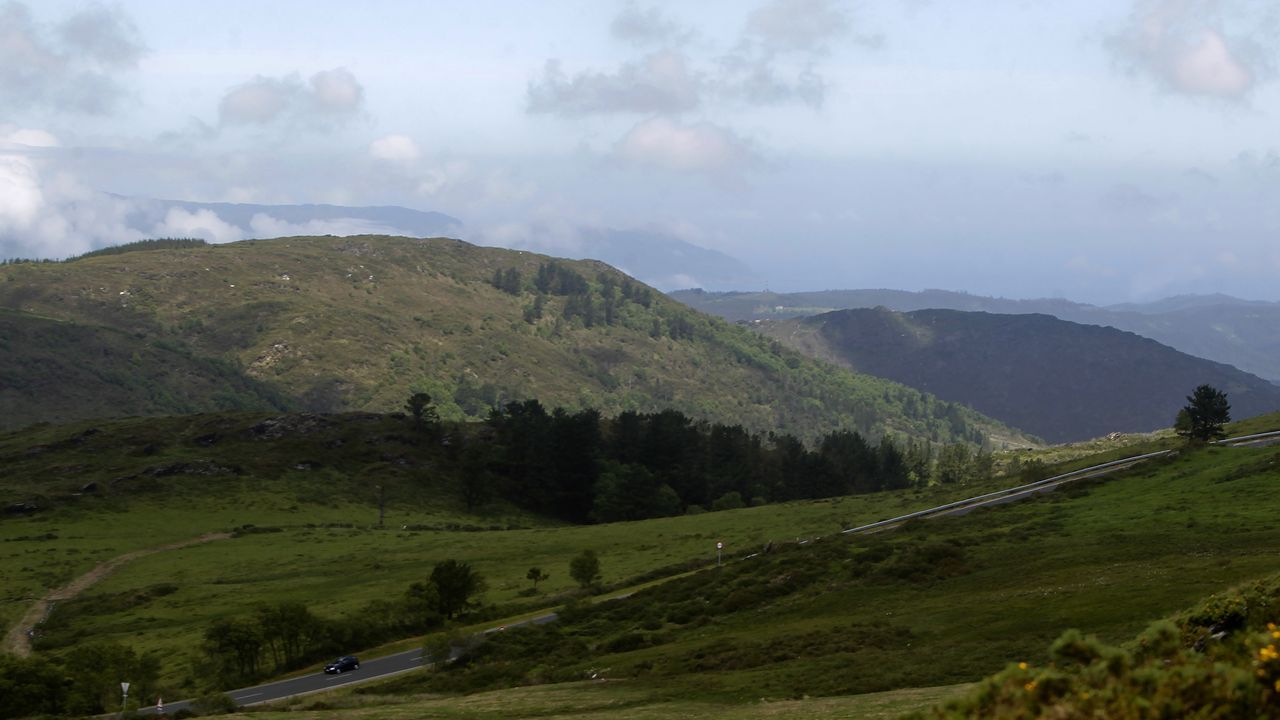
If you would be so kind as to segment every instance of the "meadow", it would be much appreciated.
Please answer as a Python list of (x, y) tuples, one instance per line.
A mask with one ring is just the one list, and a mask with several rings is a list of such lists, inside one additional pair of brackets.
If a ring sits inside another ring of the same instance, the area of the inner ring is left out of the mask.
[[(1014, 660), (1036, 658), (1061, 631), (1072, 626), (1114, 641), (1130, 637), (1147, 622), (1189, 605), (1205, 595), (1274, 569), (1280, 533), (1271, 521), (1280, 506), (1272, 488), (1280, 477), (1280, 450), (1210, 447), (1028, 501), (955, 518), (910, 524), (893, 533), (869, 537), (840, 536), (838, 530), (986, 491), (1006, 481), (866, 495), (634, 522), (584, 526), (557, 525), (495, 503), (480, 515), (466, 515), (443, 486), (388, 503), (384, 527), (378, 528), (374, 496), (351, 499), (345, 488), (300, 471), (276, 479), (172, 482), (152, 492), (56, 505), (49, 512), (0, 522), (0, 575), (5, 579), (4, 621), (10, 624), (33, 598), (111, 556), (217, 530), (238, 530), (234, 538), (138, 558), (55, 611), (42, 642), (51, 653), (90, 638), (120, 641), (163, 658), (163, 679), (177, 696), (198, 686), (190, 665), (203, 630), (215, 619), (245, 614), (256, 604), (297, 599), (326, 618), (355, 612), (370, 600), (400, 594), (445, 557), (471, 562), (489, 582), (485, 601), (513, 612), (560, 605), (571, 588), (567, 560), (587, 547), (601, 554), (605, 584), (621, 588), (667, 573), (684, 576), (609, 605), (620, 609), (563, 624), (563, 634), (583, 641), (588, 650), (563, 676), (607, 667), (609, 683), (506, 690), (534, 715), (579, 714), (591, 703), (613, 704), (609, 717), (719, 716), (746, 703), (760, 717), (817, 716), (819, 706), (847, 713), (844, 702), (869, 702), (869, 693), (916, 688), (945, 688), (976, 680)], [(354, 704), (336, 717), (400, 717), (396, 713), (430, 712), (445, 717), (486, 717), (483, 698), (495, 690), (463, 672), (447, 693), (426, 673), (360, 692), (397, 700), (374, 707), (369, 698), (322, 701)], [(800, 578), (781, 595), (725, 602), (735, 589), (766, 587), (788, 574)], [(551, 573), (537, 598), (521, 597), (532, 565)], [(925, 706), (937, 698), (922, 690), (914, 700), (883, 700), (893, 708)], [(516, 661), (498, 676), (502, 687), (527, 681)], [(655, 640), (630, 649), (613, 641), (639, 632)], [(1271, 429), (1275, 416), (1232, 429), (1238, 433)], [(696, 600), (707, 608), (685, 619), (672, 609)], [(713, 571), (716, 541), (726, 543), (728, 563)], [(771, 552), (759, 558), (736, 560), (771, 544)], [(842, 638), (803, 646), (793, 639)], [(1096, 460), (1127, 451), (1111, 447)]]

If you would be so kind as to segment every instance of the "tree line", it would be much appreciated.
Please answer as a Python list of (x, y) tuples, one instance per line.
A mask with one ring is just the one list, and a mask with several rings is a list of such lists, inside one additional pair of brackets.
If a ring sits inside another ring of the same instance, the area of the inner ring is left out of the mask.
[(990, 454), (955, 445), (937, 453), (929, 443), (913, 441), (899, 443), (886, 436), (874, 441), (853, 430), (831, 431), (810, 448), (792, 434), (754, 434), (739, 426), (695, 421), (675, 409), (651, 413), (627, 411), (610, 420), (596, 410), (546, 409), (538, 400), (524, 400), (493, 409), (481, 427), (448, 439), (449, 452), (454, 455), (462, 499), (470, 511), (498, 496), (527, 509), (574, 523), (633, 520), (804, 499), (813, 499), (905, 488), (934, 482), (963, 483), (991, 470)]

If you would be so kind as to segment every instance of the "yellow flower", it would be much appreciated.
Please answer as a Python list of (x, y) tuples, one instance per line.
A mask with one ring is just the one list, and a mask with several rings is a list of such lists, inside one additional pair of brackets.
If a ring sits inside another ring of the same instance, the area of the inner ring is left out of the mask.
[(1274, 622), (1269, 622), (1267, 625), (1267, 629), (1271, 631), (1273, 631), (1277, 630), (1277, 626)]
[(1024, 661), (1025, 662), (1019, 662), (1017, 667), (1021, 670), (1025, 670), (1028, 668), (1028, 664)]
[(1274, 688), (1276, 692), (1280, 693), (1280, 680), (1276, 680), (1274, 684)]
[(1273, 631), (1272, 634), (1272, 638), (1275, 639), (1280, 639), (1280, 631)]
[(1028, 692), (1030, 692), (1034, 690), (1036, 686), (1036, 681), (1032, 680), (1024, 685), (1024, 689)]

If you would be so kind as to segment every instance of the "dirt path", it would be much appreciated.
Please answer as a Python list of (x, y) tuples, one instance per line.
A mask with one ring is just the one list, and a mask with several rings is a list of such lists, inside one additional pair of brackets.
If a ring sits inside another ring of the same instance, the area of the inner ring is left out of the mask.
[(33, 605), (5, 637), (0, 652), (25, 657), (31, 655), (30, 632), (48, 616), (52, 603), (73, 598), (110, 574), (123, 565), (136, 559), (155, 553), (187, 547), (192, 545), (231, 538), (230, 533), (210, 533), (194, 538), (158, 547), (139, 550), (124, 554), (103, 562), (63, 587), (51, 591)]

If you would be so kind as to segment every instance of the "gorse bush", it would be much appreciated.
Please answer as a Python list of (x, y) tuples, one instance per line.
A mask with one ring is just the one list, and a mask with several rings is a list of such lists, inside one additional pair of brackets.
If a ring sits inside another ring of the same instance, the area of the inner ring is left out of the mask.
[(1246, 587), (1213, 596), (1175, 619), (1156, 622), (1126, 647), (1112, 646), (1074, 630), (1067, 631), (1050, 647), (1048, 666), (1021, 661), (982, 681), (966, 698), (932, 711), (927, 717), (944, 719), (969, 718), (1011, 719), (1016, 718), (1106, 718), (1116, 720), (1159, 718), (1280, 718), (1280, 627), (1266, 617), (1280, 618), (1280, 575)]

